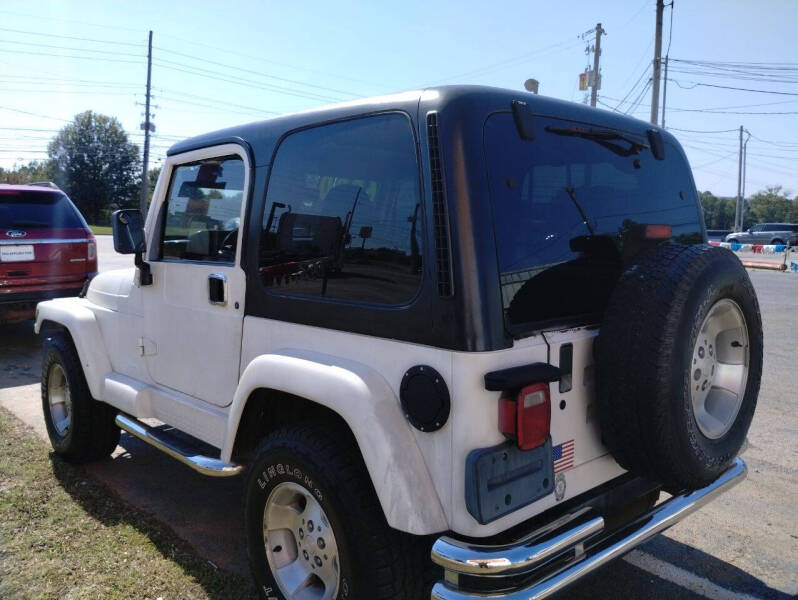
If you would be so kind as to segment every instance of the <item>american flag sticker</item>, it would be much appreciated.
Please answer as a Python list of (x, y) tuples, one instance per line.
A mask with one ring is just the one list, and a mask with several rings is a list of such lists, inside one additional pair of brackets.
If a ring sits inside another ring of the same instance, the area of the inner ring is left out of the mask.
[(555, 474), (571, 468), (574, 466), (574, 440), (570, 440), (553, 447), (553, 469)]

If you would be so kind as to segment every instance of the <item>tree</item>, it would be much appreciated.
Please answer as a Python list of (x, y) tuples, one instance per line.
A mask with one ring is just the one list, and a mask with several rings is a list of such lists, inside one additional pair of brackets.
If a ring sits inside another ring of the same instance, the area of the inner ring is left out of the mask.
[(782, 186), (768, 186), (763, 190), (752, 196), (748, 202), (753, 223), (770, 222), (784, 222), (788, 220), (793, 207), (793, 203), (782, 190)]
[(161, 172), (161, 166), (149, 169), (148, 174), (148, 205), (152, 200), (152, 196), (159, 176)]
[(709, 191), (704, 191), (699, 194), (700, 202), (703, 210), (706, 229), (725, 230), (729, 230), (733, 228), (736, 208), (734, 199), (716, 197)]
[(53, 164), (53, 178), (56, 184), (68, 194), (90, 223), (96, 224), (100, 222), (102, 214), (115, 207), (136, 203), (139, 189), (140, 173), (140, 163), (137, 146), (130, 142), (126, 133), (117, 119), (89, 111), (74, 116), (72, 123), (65, 126), (48, 146), (48, 153)]
[(27, 165), (23, 165), (9, 170), (4, 169), (0, 166), (0, 182), (12, 184), (23, 184), (44, 181), (51, 181), (53, 178), (53, 165), (51, 161), (30, 161)]

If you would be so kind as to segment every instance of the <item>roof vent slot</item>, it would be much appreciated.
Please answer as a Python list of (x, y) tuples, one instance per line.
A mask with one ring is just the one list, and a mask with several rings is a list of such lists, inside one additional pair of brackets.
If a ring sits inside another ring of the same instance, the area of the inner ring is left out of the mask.
[(427, 116), (427, 127), (431, 181), (437, 275), (438, 273), (438, 291), (440, 296), (451, 296), (453, 292), (451, 265), (451, 251), (449, 239), (449, 221), (445, 197), (443, 168), (439, 145), (438, 124), (438, 117), (437, 112), (429, 112)]

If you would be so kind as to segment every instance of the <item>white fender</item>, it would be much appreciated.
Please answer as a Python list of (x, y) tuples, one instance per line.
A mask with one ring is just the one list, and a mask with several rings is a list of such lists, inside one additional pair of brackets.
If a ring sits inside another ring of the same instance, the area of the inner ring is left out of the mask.
[(296, 395), (330, 408), (346, 421), (355, 437), (387, 520), (392, 527), (413, 534), (431, 534), (449, 529), (442, 506), (419, 448), (400, 409), (399, 401), (384, 378), (374, 370), (360, 363), (319, 353), (296, 350), (288, 350), (273, 354), (261, 355), (252, 360), (243, 372), (230, 409), (227, 433), (220, 460), (229, 461), (240, 419), (248, 398), (258, 388), (269, 388)]
[(37, 306), (34, 329), (37, 334), (41, 331), (42, 322), (50, 321), (63, 326), (70, 332), (83, 368), (87, 383), (92, 396), (97, 399), (103, 399), (103, 379), (112, 370), (103, 338), (94, 312), (87, 307), (88, 301), (82, 298), (63, 298), (41, 302)]

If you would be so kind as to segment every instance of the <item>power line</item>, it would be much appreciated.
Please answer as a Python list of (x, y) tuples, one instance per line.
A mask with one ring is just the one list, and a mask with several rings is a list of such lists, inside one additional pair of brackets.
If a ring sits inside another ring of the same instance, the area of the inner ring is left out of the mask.
[(798, 62), (751, 62), (729, 61), (704, 61), (674, 58), (673, 61), (676, 62), (706, 66), (746, 67), (766, 69), (775, 69), (794, 70), (798, 71)]
[(206, 69), (200, 70), (198, 68), (173, 61), (157, 58), (154, 62), (155, 66), (175, 71), (182, 72), (204, 78), (213, 80), (226, 82), (249, 87), (257, 87), (264, 90), (312, 100), (318, 100), (330, 102), (339, 102), (344, 99), (338, 98), (334, 98), (300, 90), (295, 90), (235, 76), (225, 76), (225, 74), (214, 71), (210, 71)]
[[(784, 112), (772, 112), (768, 111), (758, 112), (733, 112), (727, 111), (727, 109), (757, 107), (789, 104), (798, 102), (798, 100), (787, 100), (775, 102), (720, 107), (688, 108), (673, 107), (668, 109), (669, 110), (680, 112), (697, 112), (721, 114), (796, 114), (792, 111)], [(619, 99), (607, 96), (604, 96), (605, 99), (616, 101)], [(650, 107), (650, 104), (645, 104), (641, 103), (640, 106)]]
[(798, 96), (798, 93), (784, 92), (767, 90), (744, 88), (696, 82), (688, 82), (694, 85), (691, 87), (685, 87), (678, 81), (674, 79), (669, 79), (683, 89), (692, 89), (699, 86), (733, 90), (738, 91), (742, 91), (773, 94), (780, 95)]
[(691, 166), (692, 170), (702, 169), (722, 161), (736, 155), (738, 150), (735, 150), (727, 154), (716, 159), (700, 165)]
[(565, 40), (510, 58), (466, 72), (450, 76), (437, 80), (436, 84), (458, 79), (482, 74), (489, 71), (493, 71), (524, 60), (537, 56), (544, 55), (552, 51), (556, 52), (563, 51), (582, 45), (582, 40), (575, 41), (571, 38)]
[(630, 25), (649, 5), (649, 0), (645, 0), (639, 8), (625, 23), (618, 28), (619, 31), (624, 29)]
[[(242, 68), (237, 66), (218, 62), (175, 51), (169, 51), (163, 48), (157, 47), (154, 49), (170, 52), (175, 55), (201, 61), (203, 65), (212, 65), (235, 70), (261, 77), (269, 78), (288, 83), (291, 83), (347, 96), (359, 96), (349, 91), (345, 91), (309, 83), (303, 82), (298, 80), (272, 75), (249, 69)], [(193, 68), (197, 68), (190, 65), (183, 65)], [(171, 63), (175, 65), (181, 63)]]
[[(614, 109), (611, 109), (616, 111), (625, 103), (628, 98), (640, 84), (648, 73), (652, 65), (648, 64), (643, 71), (638, 79), (632, 87), (627, 93), (622, 100), (621, 99)], [(604, 97), (609, 99), (609, 97), (605, 96)]]
[(625, 112), (623, 113), (628, 115), (633, 114), (638, 107), (643, 98), (648, 90), (653, 84), (653, 79), (650, 77), (645, 86), (641, 90), (638, 95)]
[(694, 133), (720, 133), (737, 132), (737, 129), (717, 130), (698, 130), (682, 129), (673, 127), (669, 127), (669, 130)]
[(47, 16), (40, 14), (34, 15), (5, 10), (0, 10), (0, 13), (7, 14), (29, 18), (36, 20), (38, 22), (45, 20), (80, 24), (80, 25), (106, 29), (130, 31), (140, 33), (140, 29), (136, 29), (104, 24), (90, 23), (83, 20), (67, 19)]
[(176, 40), (185, 43), (212, 50), (216, 52), (222, 52), (230, 55), (244, 58), (295, 70), (300, 70), (318, 74), (328, 77), (332, 76), (336, 79), (341, 79), (382, 88), (384, 88), (385, 84), (361, 79), (342, 74), (332, 73), (328, 71), (271, 60), (260, 56), (256, 56), (238, 52), (226, 48), (214, 46), (183, 38), (171, 35), (163, 34), (158, 34), (164, 37)]
[(798, 142), (773, 141), (765, 140), (751, 134), (752, 138), (759, 141), (777, 146), (783, 145), (784, 146), (798, 146)]
[[(103, 40), (92, 38), (80, 37), (30, 31), (14, 29), (0, 27), (0, 31), (25, 34), (30, 35), (74, 40), (79, 41), (86, 41), (96, 43), (100, 43), (111, 44), (116, 46), (120, 45), (143, 48), (144, 44), (140, 43), (124, 42), (117, 40)], [(8, 12), (6, 11), (0, 11), (1, 12)]]
[[(183, 96), (209, 103), (215, 103), (226, 107), (231, 106), (249, 110), (255, 112), (271, 114), (280, 114), (275, 111), (268, 110), (258, 107), (256, 107), (229, 102), (224, 100), (217, 100), (212, 98), (164, 88), (157, 88), (161, 93), (172, 95)], [(185, 102), (184, 100), (176, 99), (176, 101)], [(161, 97), (168, 98), (168, 96), (159, 96)]]
[(115, 56), (141, 57), (143, 55), (129, 52), (119, 52), (90, 48), (83, 48), (71, 46), (63, 46), (59, 45), (17, 41), (4, 40), (0, 40), (0, 43), (5, 44), (10, 44), (14, 46), (30, 46), (38, 48), (65, 50), (73, 52), (80, 52), (104, 55)]
[(39, 56), (46, 56), (60, 58), (72, 58), (77, 59), (97, 61), (97, 60), (117, 63), (132, 64), (140, 64), (142, 61), (125, 60), (114, 58), (107, 58), (88, 56), (80, 56), (51, 53), (27, 51), (23, 50), (10, 50), (0, 49), (0, 52), (12, 54), (21, 54)]
[(11, 111), (38, 117), (66, 122), (66, 123), (71, 122), (71, 120), (54, 117), (49, 116), (38, 113), (31, 112), (4, 106), (0, 106), (0, 109)]

